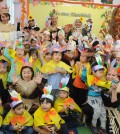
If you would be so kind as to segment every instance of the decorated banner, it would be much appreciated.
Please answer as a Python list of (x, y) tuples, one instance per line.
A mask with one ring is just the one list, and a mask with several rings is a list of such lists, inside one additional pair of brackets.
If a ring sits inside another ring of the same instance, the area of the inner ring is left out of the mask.
[(58, 24), (59, 26), (63, 26), (67, 24), (73, 24), (76, 18), (81, 18), (82, 16), (84, 26), (91, 26), (92, 28), (92, 33), (101, 36), (103, 36), (105, 32), (108, 32), (108, 22), (112, 21), (111, 20), (112, 15), (112, 11), (117, 7), (106, 5), (105, 6), (100, 4), (88, 4), (84, 3), (80, 4), (74, 4), (62, 2), (41, 1), (36, 0), (38, 1), (31, 1), (29, 5), (29, 15), (30, 15), (34, 18), (37, 23), (37, 24), (41, 29), (42, 30), (45, 26), (46, 19), (49, 15), (50, 11), (51, 11), (54, 9), (56, 9), (58, 13)]

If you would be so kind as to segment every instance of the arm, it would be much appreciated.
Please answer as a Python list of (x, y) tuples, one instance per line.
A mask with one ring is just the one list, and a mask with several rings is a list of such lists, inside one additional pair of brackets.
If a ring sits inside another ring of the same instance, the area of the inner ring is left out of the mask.
[(9, 49), (7, 48), (4, 49), (4, 54), (6, 58), (7, 58), (11, 61), (12, 58), (10, 54), (9, 53)]

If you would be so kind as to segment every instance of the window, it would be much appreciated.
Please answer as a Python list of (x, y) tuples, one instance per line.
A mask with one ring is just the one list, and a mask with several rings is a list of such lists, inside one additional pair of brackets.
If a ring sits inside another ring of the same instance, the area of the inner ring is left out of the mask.
[(7, 4), (9, 8), (9, 12), (11, 17), (10, 22), (10, 23), (14, 24), (14, 0), (7, 0)]

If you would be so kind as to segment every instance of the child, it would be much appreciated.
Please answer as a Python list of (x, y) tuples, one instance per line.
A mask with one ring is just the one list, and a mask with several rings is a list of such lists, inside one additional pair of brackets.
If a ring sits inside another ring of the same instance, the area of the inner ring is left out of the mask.
[(58, 35), (58, 41), (61, 46), (66, 46), (67, 44), (65, 41), (65, 34), (64, 30), (60, 29), (62, 30), (59, 30)]
[(40, 69), (41, 67), (41, 62), (39, 58), (38, 57), (38, 50), (34, 48), (30, 49), (29, 53), (29, 57), (32, 57), (33, 61), (32, 67), (34, 71), (35, 76)]
[[(41, 105), (36, 111), (34, 114), (34, 129), (37, 133), (42, 134), (55, 134), (56, 131), (60, 130), (61, 126), (61, 124), (64, 124), (64, 122), (61, 117), (60, 117), (56, 111), (53, 107), (53, 96), (47, 93), (50, 93), (52, 89), (52, 87), (53, 86), (49, 85), (44, 88), (44, 93), (46, 94), (43, 94), (40, 101)], [(62, 134), (66, 134), (68, 133), (64, 133)]]
[(68, 128), (75, 127), (79, 126), (80, 124), (77, 119), (79, 118), (78, 115), (79, 114), (81, 113), (81, 109), (79, 107), (74, 101), (73, 99), (69, 97), (69, 88), (67, 87), (63, 84), (59, 91), (59, 95), (55, 102), (54, 106), (56, 110), (59, 114), (61, 117), (62, 118), (64, 119), (67, 124)]
[(54, 98), (55, 100), (58, 96), (59, 90), (59, 84), (63, 76), (67, 74), (65, 73), (72, 73), (73, 69), (69, 66), (63, 62), (61, 61), (62, 55), (60, 46), (57, 43), (56, 46), (53, 46), (52, 60), (47, 63), (43, 66), (42, 66), (40, 70), (43, 74), (48, 75), (48, 79), (47, 83), (51, 84), (53, 86), (51, 94), (55, 97)]
[[(86, 102), (87, 98), (87, 91), (86, 78), (82, 76), (85, 76), (85, 74), (91, 74), (91, 67), (89, 61), (90, 57), (93, 56), (93, 52), (89, 49), (84, 49), (86, 50), (81, 51), (80, 57), (80, 61), (77, 61), (74, 66), (74, 61), (71, 61), (71, 65), (74, 69), (73, 75), (72, 76), (74, 79), (73, 86), (74, 86), (72, 90), (71, 88), (71, 96), (80, 108), (82, 105), (82, 104)], [(87, 71), (84, 69), (87, 68)]]
[(50, 47), (47, 47), (43, 49), (40, 53), (40, 57), (42, 64), (43, 65), (47, 63), (51, 60), (52, 60), (52, 52), (50, 51)]
[(33, 123), (33, 119), (31, 115), (25, 110), (24, 105), (22, 101), (22, 99), (21, 101), (17, 95), (17, 98), (12, 97), (13, 101), (14, 100), (10, 105), (11, 109), (3, 121), (3, 128), (5, 133), (8, 134), (33, 134), (33, 127), (32, 129)]
[(18, 76), (20, 76), (20, 71), (24, 62), (24, 47), (21, 42), (17, 42), (16, 49), (16, 51), (12, 50), (10, 54), (8, 47), (12, 46), (10, 45), (12, 44), (6, 44), (6, 49), (5, 47), (4, 53), (5, 57), (9, 59), (11, 63), (11, 69), (8, 75), (8, 82), (10, 82), (11, 84), (12, 80), (11, 82), (11, 77), (13, 73), (17, 73)]
[(31, 43), (30, 46), (30, 50), (32, 48), (36, 48), (37, 49), (41, 47), (38, 45), (38, 43), (37, 38), (32, 38), (30, 42)]
[(25, 48), (25, 55), (27, 55), (30, 49), (30, 43), (28, 42), (23, 42), (23, 44)]
[(9, 96), (8, 90), (7, 89), (7, 85), (8, 71), (8, 62), (6, 60), (2, 59), (0, 61), (0, 85), (1, 89), (0, 87), (1, 97), (3, 105), (8, 102)]
[[(92, 106), (94, 111), (93, 117), (92, 120), (92, 130), (93, 134), (98, 134), (100, 132), (102, 134), (106, 134), (106, 111), (104, 106), (103, 101), (101, 97), (101, 92), (104, 88), (106, 89), (110, 89), (111, 85), (111, 82), (105, 81), (102, 80), (104, 73), (104, 68), (103, 66), (96, 63), (95, 62), (92, 66), (92, 75), (88, 75), (87, 77), (88, 91), (88, 104)], [(101, 128), (100, 126), (99, 132), (96, 125), (97, 123), (98, 118), (100, 118), (101, 124)]]
[(2, 132), (2, 127), (1, 129), (3, 119), (2, 118), (3, 110), (2, 101), (0, 97), (0, 134), (4, 134)]

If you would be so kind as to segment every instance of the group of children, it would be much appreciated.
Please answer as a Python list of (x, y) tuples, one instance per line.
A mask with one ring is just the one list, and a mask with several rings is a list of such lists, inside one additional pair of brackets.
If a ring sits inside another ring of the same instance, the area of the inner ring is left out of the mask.
[[(69, 129), (80, 126), (82, 121), (80, 117), (83, 112), (84, 114), (84, 105), (87, 104), (93, 108), (93, 114), (91, 123), (92, 133), (95, 134), (107, 134), (106, 129), (106, 110), (100, 93), (109, 91), (116, 90), (119, 81), (119, 77), (115, 78), (111, 80), (106, 80), (106, 75), (111, 67), (115, 68), (119, 76), (120, 72), (120, 40), (113, 41), (113, 38), (108, 34), (105, 39), (101, 41), (98, 37), (92, 37), (91, 34), (87, 35), (87, 30), (83, 26), (82, 22), (77, 18), (72, 29), (70, 25), (67, 25), (63, 28), (58, 28), (57, 21), (58, 18), (54, 10), (49, 18), (50, 24), (40, 33), (38, 28), (34, 23), (34, 19), (29, 20), (29, 26), (24, 28), (24, 36), (22, 35), (20, 39), (16, 41), (16, 45), (15, 50), (11, 49), (13, 44), (9, 42), (0, 43), (0, 49), (1, 53), (0, 60), (0, 87), (1, 85), (0, 94), (0, 134), (4, 133), (7, 134), (32, 134), (36, 133), (41, 134), (69, 134)], [(98, 119), (100, 119), (100, 125), (97, 125)]]

